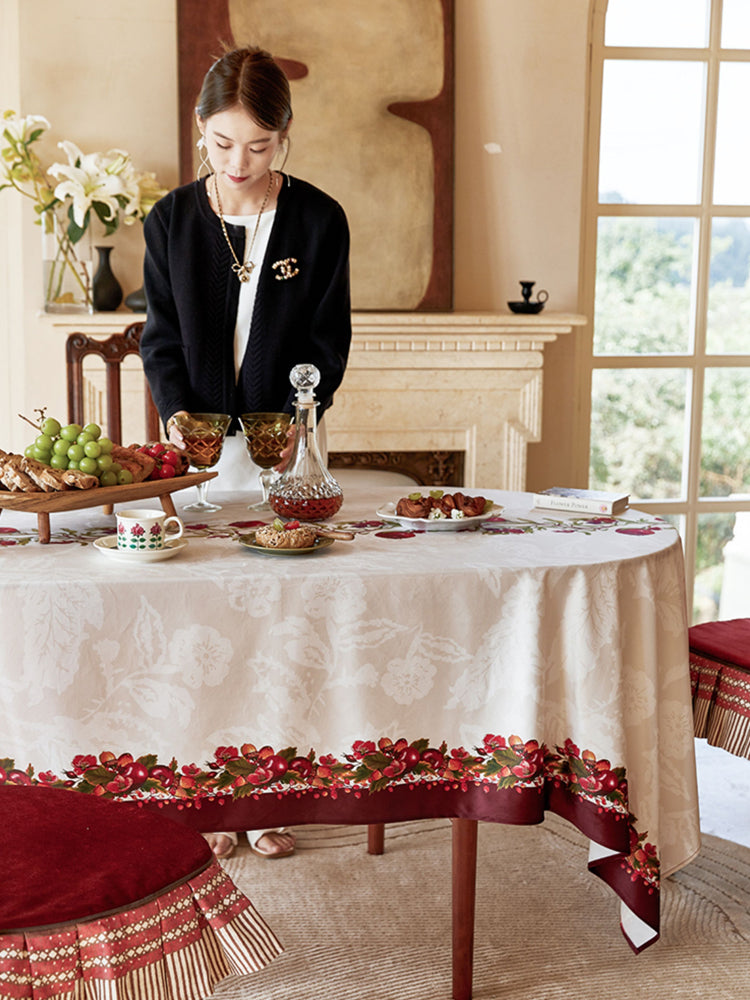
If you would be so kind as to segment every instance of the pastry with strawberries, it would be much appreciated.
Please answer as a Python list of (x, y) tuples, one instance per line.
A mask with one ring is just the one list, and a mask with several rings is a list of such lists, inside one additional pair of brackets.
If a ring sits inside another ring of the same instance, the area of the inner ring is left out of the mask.
[(298, 521), (283, 522), (277, 518), (273, 523), (257, 530), (255, 534), (255, 542), (259, 545), (269, 548), (285, 548), (289, 549), (302, 548), (311, 548), (315, 543), (317, 535), (316, 529), (306, 524), (302, 524)]

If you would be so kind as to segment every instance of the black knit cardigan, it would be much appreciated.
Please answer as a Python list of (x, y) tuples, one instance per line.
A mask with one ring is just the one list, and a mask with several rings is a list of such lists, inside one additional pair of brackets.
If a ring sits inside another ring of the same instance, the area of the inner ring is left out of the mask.
[[(247, 348), (237, 381), (234, 366), (234, 338), (240, 283), (231, 269), (233, 261), (218, 219), (208, 201), (204, 179), (173, 190), (155, 205), (145, 220), (144, 286), (147, 299), (147, 319), (139, 347), (152, 395), (163, 421), (178, 410), (227, 413), (236, 418), (244, 412), (273, 411), (293, 412), (294, 391), (289, 382), (290, 369), (298, 363), (312, 363), (322, 372), (316, 394), (319, 417), (329, 405), (344, 375), (351, 339), (349, 272), (349, 230), (343, 208), (329, 196), (309, 183), (284, 175), (278, 198), (276, 213), (259, 279)], [(244, 259), (245, 228), (226, 224), (238, 259)]]

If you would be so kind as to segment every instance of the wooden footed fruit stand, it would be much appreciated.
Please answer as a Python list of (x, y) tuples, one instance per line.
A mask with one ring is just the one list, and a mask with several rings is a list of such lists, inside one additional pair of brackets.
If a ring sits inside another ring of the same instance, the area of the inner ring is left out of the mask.
[(34, 493), (9, 491), (0, 491), (0, 511), (5, 508), (37, 514), (39, 541), (44, 544), (49, 543), (51, 536), (50, 513), (60, 512), (101, 506), (105, 513), (112, 513), (115, 504), (158, 498), (165, 513), (170, 516), (177, 516), (172, 494), (216, 477), (219, 473), (212, 471), (194, 473), (163, 480), (149, 480), (129, 485), (102, 487), (85, 490), (72, 489), (59, 491)]

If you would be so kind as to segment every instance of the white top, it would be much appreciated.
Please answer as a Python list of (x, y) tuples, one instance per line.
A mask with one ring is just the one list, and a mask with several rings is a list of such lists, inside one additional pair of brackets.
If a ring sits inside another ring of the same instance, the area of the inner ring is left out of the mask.
[[(251, 258), (255, 266), (252, 271), (249, 280), (241, 283), (236, 322), (234, 344), (235, 378), (238, 378), (247, 345), (260, 272), (266, 252), (275, 216), (275, 208), (262, 214)], [(237, 216), (224, 215), (225, 223), (245, 227), (246, 233), (245, 254), (250, 245), (258, 218), (257, 214)]]
[[(248, 341), (260, 272), (264, 261), (276, 212), (275, 208), (262, 214), (251, 259), (255, 266), (248, 281), (241, 283), (235, 328), (234, 347), (235, 378), (238, 378)], [(221, 457), (215, 469), (219, 474), (213, 488), (228, 491), (257, 489), (259, 468), (254, 464), (246, 449), (243, 436), (238, 434), (225, 438)], [(257, 214), (240, 216), (224, 215), (225, 223), (246, 227), (246, 247), (250, 245), (257, 220)], [(325, 426), (321, 417), (317, 426), (318, 443), (324, 463), (327, 462), (327, 452)]]

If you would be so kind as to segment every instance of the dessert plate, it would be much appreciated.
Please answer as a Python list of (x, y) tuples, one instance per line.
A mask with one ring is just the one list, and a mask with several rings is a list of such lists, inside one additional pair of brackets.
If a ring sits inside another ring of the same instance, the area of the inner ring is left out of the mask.
[(264, 554), (281, 555), (291, 555), (310, 554), (316, 552), (333, 544), (336, 539), (328, 537), (317, 537), (313, 545), (305, 548), (275, 548), (259, 545), (255, 540), (256, 533), (252, 532), (245, 535), (241, 535), (239, 538), (240, 543), (245, 547)]
[(502, 512), (503, 507), (489, 500), (482, 515), (452, 519), (444, 518), (436, 519), (404, 517), (396, 514), (397, 501), (386, 503), (376, 510), (378, 516), (384, 519), (397, 522), (404, 527), (430, 531), (436, 530), (453, 531), (464, 529), (475, 526)]
[(117, 547), (117, 535), (110, 535), (97, 539), (94, 543), (95, 548), (104, 555), (114, 558), (135, 563), (153, 562), (168, 559), (178, 554), (188, 545), (188, 540), (181, 538), (167, 541), (162, 549), (139, 551), (124, 550)]

